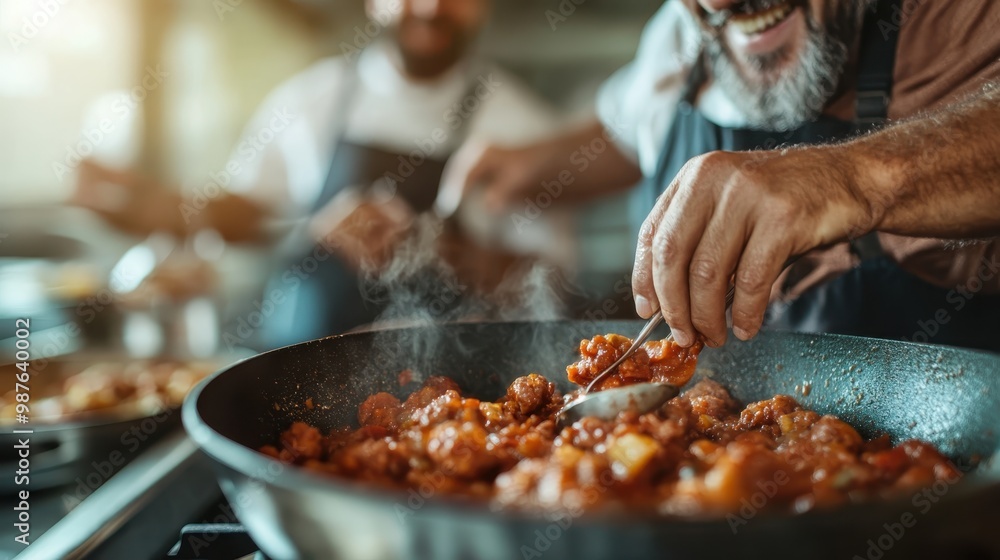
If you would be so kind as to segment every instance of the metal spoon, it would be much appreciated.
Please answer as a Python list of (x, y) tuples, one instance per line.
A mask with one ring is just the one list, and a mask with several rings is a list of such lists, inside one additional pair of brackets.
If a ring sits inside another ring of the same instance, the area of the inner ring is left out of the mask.
[[(558, 425), (562, 427), (571, 424), (584, 417), (594, 417), (604, 420), (614, 420), (620, 412), (631, 409), (643, 414), (656, 410), (669, 400), (677, 396), (680, 390), (677, 386), (664, 383), (640, 383), (594, 392), (594, 388), (621, 365), (625, 360), (637, 351), (664, 319), (661, 313), (657, 312), (652, 316), (633, 341), (632, 345), (610, 366), (595, 377), (580, 396), (560, 409), (556, 416)], [(726, 296), (726, 311), (730, 308), (734, 300), (735, 286), (730, 286)], [(664, 340), (672, 340), (672, 333)]]
[(621, 411), (633, 409), (642, 414), (658, 409), (665, 403), (679, 394), (680, 390), (677, 386), (663, 383), (639, 383), (583, 395), (565, 406), (557, 414), (557, 423), (560, 428), (570, 425), (585, 417), (594, 417), (604, 420), (614, 420)]

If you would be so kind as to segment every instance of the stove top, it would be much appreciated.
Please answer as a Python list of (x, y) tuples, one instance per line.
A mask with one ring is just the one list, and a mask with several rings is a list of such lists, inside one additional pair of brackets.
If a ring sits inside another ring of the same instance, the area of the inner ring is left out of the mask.
[[(33, 536), (32, 543), (17, 556), (17, 560), (119, 560), (201, 560), (266, 560), (237, 521), (232, 509), (222, 495), (208, 459), (181, 430), (168, 436), (135, 459), (38, 536)], [(72, 488), (56, 489), (40, 493), (39, 506), (45, 506), (48, 518), (41, 528), (33, 522), (32, 531), (36, 534), (73, 504), (63, 504), (61, 497), (71, 495)]]

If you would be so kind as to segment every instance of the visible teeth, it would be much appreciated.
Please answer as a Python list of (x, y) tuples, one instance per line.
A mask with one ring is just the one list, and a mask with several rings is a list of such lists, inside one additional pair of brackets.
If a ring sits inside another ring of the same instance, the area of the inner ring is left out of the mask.
[(733, 15), (730, 21), (743, 33), (747, 35), (751, 35), (759, 33), (779, 23), (785, 19), (792, 10), (791, 6), (787, 3), (782, 3), (757, 14), (739, 14)]

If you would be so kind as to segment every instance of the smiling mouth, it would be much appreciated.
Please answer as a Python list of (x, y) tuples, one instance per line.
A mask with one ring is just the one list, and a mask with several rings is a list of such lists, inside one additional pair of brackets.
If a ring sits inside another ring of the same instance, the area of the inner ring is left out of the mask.
[(737, 30), (746, 35), (753, 35), (761, 33), (781, 23), (794, 11), (794, 7), (790, 1), (786, 0), (764, 10), (751, 13), (731, 13), (727, 21), (735, 26)]

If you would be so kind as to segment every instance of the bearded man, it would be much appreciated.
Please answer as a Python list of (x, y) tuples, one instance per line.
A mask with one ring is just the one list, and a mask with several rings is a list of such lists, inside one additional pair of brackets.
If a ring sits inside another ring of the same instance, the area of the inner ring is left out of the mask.
[(679, 343), (689, 346), (700, 334), (713, 347), (726, 341), (725, 292), (734, 283), (733, 332), (742, 339), (754, 337), (764, 321), (777, 328), (914, 340), (1000, 350), (1000, 247), (993, 236), (1000, 234), (1000, 73), (1000, 3), (923, 0), (668, 0), (647, 26), (635, 60), (615, 74), (605, 85), (596, 104), (601, 123), (524, 150), (491, 149), (466, 158), (464, 174), (446, 178), (446, 188), (461, 190), (484, 182), (495, 204), (521, 199), (595, 136), (613, 139), (612, 146), (575, 180), (572, 194), (583, 197), (628, 187), (643, 178), (633, 195), (638, 238), (632, 284), (637, 313), (644, 318), (661, 311)]

